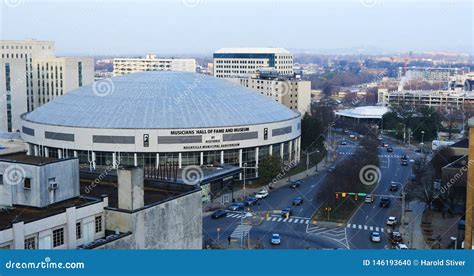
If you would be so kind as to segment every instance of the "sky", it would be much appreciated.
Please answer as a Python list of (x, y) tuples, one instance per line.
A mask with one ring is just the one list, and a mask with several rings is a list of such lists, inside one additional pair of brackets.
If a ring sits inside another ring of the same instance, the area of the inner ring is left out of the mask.
[(206, 0), (121, 1), (117, 0), (83, 1), (0, 0), (0, 40), (21, 39), (51, 40), (56, 42), (56, 52), (60, 55), (142, 55), (149, 53), (180, 56), (198, 54), (211, 55), (213, 51), (223, 47), (284, 47), (296, 52), (336, 52), (344, 49), (364, 53), (397, 53), (435, 51), (474, 53), (473, 23), (474, 11), (472, 0), (420, 0), (416, 1), (400, 0), (312, 0), (232, 0), (228, 1)]

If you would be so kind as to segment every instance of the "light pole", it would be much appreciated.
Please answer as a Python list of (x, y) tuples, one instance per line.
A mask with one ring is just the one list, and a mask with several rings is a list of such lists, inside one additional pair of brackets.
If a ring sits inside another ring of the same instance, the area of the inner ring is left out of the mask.
[(392, 184), (400, 184), (401, 188), (401, 196), (402, 202), (401, 225), (400, 231), (403, 236), (404, 231), (405, 221), (404, 222), (405, 210), (405, 198), (404, 185), (400, 182), (391, 181)]
[[(244, 163), (243, 166), (244, 171), (243, 174), (244, 179), (243, 180), (243, 200), (245, 200), (246, 192), (246, 173), (247, 163)], [(243, 206), (242, 210), (241, 223), (241, 227), (243, 226), (243, 222), (245, 214), (245, 206)], [(241, 248), (243, 248), (244, 231), (242, 231), (241, 240)]]
[(423, 131), (421, 131), (422, 137), (421, 141), (421, 145), (425, 144), (424, 143), (424, 136), (425, 132)]
[(217, 242), (219, 246), (220, 243), (220, 228), (215, 229), (217, 230)]
[[(327, 160), (329, 160), (332, 147), (332, 126), (336, 125), (335, 124), (334, 122), (330, 122), (328, 125), (328, 146), (329, 144), (327, 154)], [(328, 163), (327, 161), (326, 163)]]
[(457, 237), (450, 236), (452, 237), (450, 237), (451, 241), (455, 242), (454, 243), (454, 249), (457, 250)]
[[(310, 155), (315, 154), (313, 153), (318, 153), (321, 151), (317, 150), (316, 151), (310, 152), (309, 153), (305, 153), (306, 155), (306, 176), (310, 175), (308, 174), (309, 168), (309, 159)], [(318, 171), (317, 166), (319, 164), (316, 164), (315, 169), (316, 167), (315, 172), (317, 172)]]

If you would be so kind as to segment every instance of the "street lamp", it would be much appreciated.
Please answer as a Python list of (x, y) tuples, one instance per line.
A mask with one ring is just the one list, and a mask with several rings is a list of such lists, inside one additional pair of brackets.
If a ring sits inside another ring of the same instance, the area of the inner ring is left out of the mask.
[(329, 221), (330, 211), (333, 209), (329, 206), (327, 206), (328, 207), (325, 207), (326, 212), (327, 210), (327, 221)]
[(421, 145), (425, 144), (424, 143), (424, 136), (425, 132), (423, 131), (421, 131), (422, 137), (421, 141)]
[(404, 185), (400, 182), (391, 181), (392, 184), (399, 184), (401, 187), (401, 191), (402, 207), (401, 222), (401, 226), (400, 231), (402, 235), (404, 233), (403, 229), (404, 231), (405, 220), (404, 222), (405, 210), (405, 198)]
[[(319, 153), (321, 151), (317, 150), (312, 152), (306, 153), (305, 152), (306, 156), (306, 176), (308, 176), (309, 164), (309, 156), (315, 153)], [(318, 171), (317, 166), (319, 164), (316, 164), (315, 168), (315, 172), (317, 172)]]
[[(335, 124), (334, 122), (330, 122), (328, 125), (328, 141), (329, 141), (328, 143), (329, 147), (327, 148), (332, 149), (332, 126), (336, 125)], [(330, 152), (330, 150), (328, 150), (327, 155), (327, 160), (329, 160)], [(328, 163), (327, 161), (326, 163)]]
[(215, 230), (217, 230), (217, 242), (219, 245), (220, 241), (220, 231), (221, 229), (219, 227)]
[(451, 241), (455, 242), (454, 243), (454, 249), (457, 250), (457, 238), (452, 236), (450, 237)]

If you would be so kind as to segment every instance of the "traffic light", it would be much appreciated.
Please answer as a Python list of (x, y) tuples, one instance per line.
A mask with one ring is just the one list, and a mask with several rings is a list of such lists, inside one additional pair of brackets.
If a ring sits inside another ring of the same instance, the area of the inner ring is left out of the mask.
[(342, 192), (342, 198), (345, 198), (346, 197), (346, 193), (344, 192)]
[(339, 193), (336, 192), (335, 195), (336, 201), (339, 197)]

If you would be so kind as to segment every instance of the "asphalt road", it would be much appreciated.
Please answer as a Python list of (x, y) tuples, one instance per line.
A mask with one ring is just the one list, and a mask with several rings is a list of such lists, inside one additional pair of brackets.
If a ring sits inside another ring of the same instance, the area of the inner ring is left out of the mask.
[[(299, 188), (293, 189), (288, 186), (272, 190), (267, 198), (260, 200), (259, 204), (251, 207), (251, 211), (258, 212), (268, 211), (273, 214), (260, 224), (253, 226), (250, 230), (250, 237), (252, 242), (256, 242), (264, 248), (297, 249), (314, 248), (318, 249), (327, 248), (333, 249), (338, 248), (384, 248), (388, 243), (385, 234), (382, 234), (382, 243), (371, 243), (369, 239), (370, 231), (370, 226), (375, 227), (386, 229), (385, 222), (388, 216), (394, 215), (400, 218), (400, 211), (401, 207), (400, 200), (393, 198), (390, 208), (382, 208), (378, 206), (380, 197), (376, 197), (376, 201), (370, 204), (364, 203), (349, 221), (349, 227), (344, 226), (337, 228), (325, 228), (312, 225), (309, 220), (313, 213), (319, 208), (320, 204), (314, 200), (316, 194), (327, 175), (327, 171), (302, 179), (302, 184)], [(409, 152), (405, 149), (398, 147), (394, 147), (394, 153), (387, 153), (385, 148), (379, 148), (381, 180), (373, 193), (382, 195), (389, 194), (395, 196), (401, 192), (392, 193), (388, 191), (391, 181), (404, 182), (411, 176), (411, 164), (407, 167), (402, 167), (400, 163), (400, 156)], [(241, 222), (241, 212), (231, 212), (225, 218), (213, 219), (209, 216), (203, 217), (203, 229), (204, 241), (211, 240), (218, 241), (222, 244), (228, 243), (228, 238)], [(338, 142), (336, 163), (345, 158), (350, 158), (357, 146), (356, 142), (346, 137), (347, 145), (340, 145), (340, 136)], [(298, 196), (302, 196), (304, 200), (302, 205), (293, 207), (293, 213), (290, 219), (284, 219), (276, 212), (291, 205), (293, 199)], [(270, 242), (273, 232), (281, 235), (281, 244), (273, 247)], [(354, 224), (357, 228), (352, 228)]]

